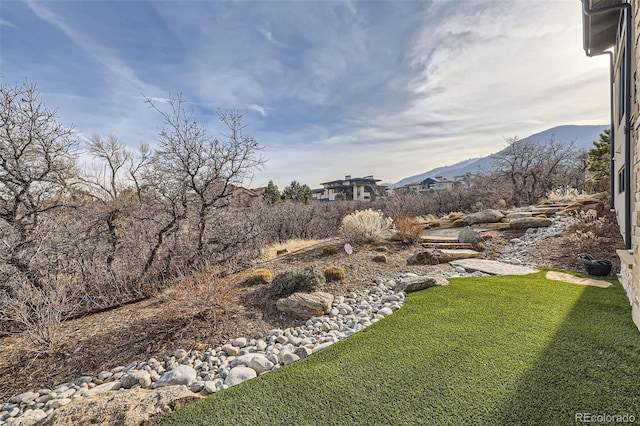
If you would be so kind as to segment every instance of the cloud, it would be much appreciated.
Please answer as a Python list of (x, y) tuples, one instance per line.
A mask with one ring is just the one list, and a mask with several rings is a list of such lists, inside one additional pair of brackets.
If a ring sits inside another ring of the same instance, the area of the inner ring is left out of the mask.
[(248, 105), (247, 108), (258, 112), (264, 117), (268, 116), (267, 115), (267, 111), (266, 113), (267, 108), (265, 108), (259, 105), (255, 104), (250, 104), (252, 105)]
[[(366, 2), (344, 1), (320, 2), (29, 2), (27, 6), (56, 32), (55, 42), (74, 60), (37, 62), (37, 58), (21, 65), (24, 69), (39, 73), (55, 106), (87, 133), (114, 133), (131, 143), (153, 139), (161, 118), (142, 102), (142, 93), (158, 102), (165, 102), (170, 91), (181, 92), (201, 124), (216, 127), (216, 110), (235, 108), (257, 111), (247, 116), (248, 132), (266, 146), (267, 168), (256, 176), (255, 185), (296, 179), (311, 185), (347, 174), (370, 175), (393, 181), (442, 165), (494, 152), (503, 146), (503, 136), (524, 136), (564, 123), (600, 124), (608, 119), (608, 65), (605, 58), (587, 58), (582, 51), (580, 5), (572, 1), (513, 2), (478, 0), (462, 2)], [(4, 17), (22, 27), (33, 22), (14, 18), (15, 12)], [(90, 21), (103, 13), (108, 12), (109, 19)], [(42, 31), (20, 37), (42, 37)], [(2, 68), (14, 67), (7, 59)]]
[(4, 26), (15, 29), (18, 29), (18, 27), (14, 24), (11, 22), (4, 19), (0, 18), (0, 26)]
[(261, 27), (258, 27), (259, 32), (271, 43), (275, 45), (279, 45), (278, 44), (273, 37), (273, 36), (272, 32), (265, 27), (259, 26)]

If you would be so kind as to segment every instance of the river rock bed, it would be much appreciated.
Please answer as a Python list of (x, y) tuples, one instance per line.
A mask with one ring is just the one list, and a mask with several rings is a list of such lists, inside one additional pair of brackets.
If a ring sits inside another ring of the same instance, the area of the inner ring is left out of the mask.
[[(302, 326), (283, 329), (274, 329), (264, 336), (259, 333), (250, 337), (238, 337), (221, 346), (204, 351), (188, 351), (180, 349), (170, 356), (159, 359), (151, 358), (146, 361), (138, 361), (101, 372), (95, 376), (82, 376), (71, 382), (62, 384), (50, 389), (41, 389), (21, 393), (2, 405), (0, 411), (0, 425), (11, 426), (37, 424), (50, 416), (55, 410), (68, 404), (74, 399), (94, 396), (114, 391), (121, 392), (134, 388), (155, 389), (166, 386), (185, 385), (193, 392), (205, 396), (277, 369), (318, 352), (331, 345), (362, 330), (401, 308), (407, 293), (394, 291), (403, 280), (415, 279), (418, 275), (405, 272), (395, 279), (376, 278), (368, 290), (335, 297), (329, 313), (325, 315), (311, 318)], [(440, 277), (438, 285), (447, 284)]]

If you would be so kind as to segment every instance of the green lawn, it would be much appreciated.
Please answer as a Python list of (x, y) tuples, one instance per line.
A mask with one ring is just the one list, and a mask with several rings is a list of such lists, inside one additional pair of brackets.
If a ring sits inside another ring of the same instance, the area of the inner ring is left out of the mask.
[(608, 414), (632, 414), (640, 422), (640, 333), (632, 322), (628, 300), (618, 283), (607, 289), (582, 286), (546, 280), (542, 272), (534, 275), (453, 279), (449, 286), (432, 288), (411, 294), (402, 309), (365, 330), (306, 359), (199, 401), (162, 419), (160, 425), (327, 425), (506, 424), (574, 424), (575, 413)]

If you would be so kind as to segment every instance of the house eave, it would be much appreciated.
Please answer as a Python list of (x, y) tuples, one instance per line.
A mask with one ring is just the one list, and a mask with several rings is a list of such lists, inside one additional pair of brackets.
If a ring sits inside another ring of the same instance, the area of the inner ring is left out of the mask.
[[(583, 48), (588, 56), (594, 56), (602, 54), (608, 50), (615, 46), (620, 14), (620, 10), (613, 10), (589, 16), (584, 13), (584, 6), (582, 15), (583, 21)], [(587, 3), (589, 10), (595, 10), (622, 4), (623, 0), (581, 0)]]

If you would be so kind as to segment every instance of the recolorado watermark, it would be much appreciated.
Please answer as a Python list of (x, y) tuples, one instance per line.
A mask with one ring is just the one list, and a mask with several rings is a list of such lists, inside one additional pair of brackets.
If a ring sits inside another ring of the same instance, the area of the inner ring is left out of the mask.
[(622, 414), (611, 414), (593, 413), (583, 412), (581, 413), (575, 413), (575, 423), (598, 423), (600, 424), (605, 423), (636, 423), (636, 415), (626, 413)]

